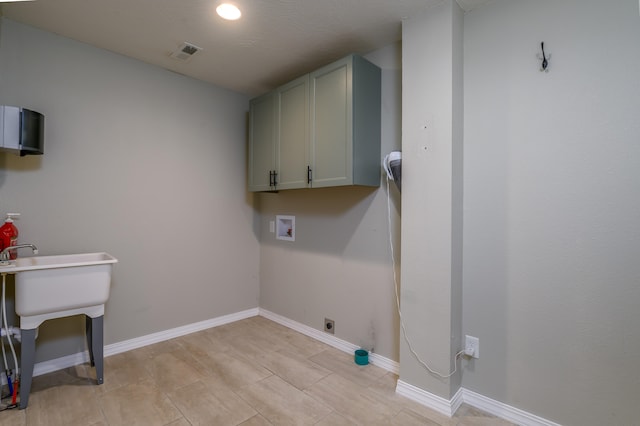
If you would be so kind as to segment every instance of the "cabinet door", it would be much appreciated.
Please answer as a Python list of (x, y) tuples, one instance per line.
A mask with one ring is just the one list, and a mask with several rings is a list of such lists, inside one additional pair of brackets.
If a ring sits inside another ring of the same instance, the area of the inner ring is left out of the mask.
[(307, 167), (309, 163), (308, 143), (309, 137), (309, 76), (305, 75), (277, 89), (277, 98), (278, 112), (276, 169), (278, 173), (278, 182), (277, 189), (307, 188)]
[(268, 191), (272, 189), (272, 174), (275, 170), (276, 115), (275, 96), (272, 92), (268, 94), (251, 100), (250, 105), (249, 128), (248, 183), (249, 191)]
[(352, 90), (351, 86), (352, 76), (352, 56), (322, 68), (310, 74), (311, 94), (310, 112), (311, 138), (311, 158), (313, 178), (311, 185), (315, 187), (321, 187), (347, 185), (352, 184)]

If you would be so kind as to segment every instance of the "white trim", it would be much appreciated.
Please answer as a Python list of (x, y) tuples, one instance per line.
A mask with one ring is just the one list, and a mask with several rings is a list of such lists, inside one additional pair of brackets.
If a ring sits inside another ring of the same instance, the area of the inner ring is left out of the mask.
[(394, 374), (399, 375), (399, 363), (390, 359), (375, 353), (369, 353), (369, 360), (372, 364), (377, 366)]
[(259, 310), (259, 315), (308, 336), (320, 341), (345, 352), (352, 353), (358, 348), (357, 346), (338, 338), (333, 335), (320, 331), (303, 324), (279, 315), (261, 308)]
[[(355, 350), (360, 348), (358, 346), (327, 333), (318, 330), (298, 322), (279, 315), (265, 309), (259, 307), (259, 315), (320, 341), (349, 354), (353, 354)], [(384, 369), (395, 374), (399, 374), (399, 366), (398, 362), (374, 353), (369, 354), (369, 360), (372, 364)]]
[(465, 402), (464, 397), (465, 389), (461, 387), (458, 390), (451, 400), (450, 402), (451, 410), (452, 415), (456, 413), (456, 412), (459, 408), (461, 404)]
[(501, 402), (492, 399), (467, 389), (463, 389), (463, 398), (464, 402), (486, 412), (514, 423), (523, 426), (562, 426), (559, 424), (535, 415), (526, 411), (513, 407)]
[(521, 426), (562, 426), (559, 424), (522, 410), (492, 399), (464, 388), (460, 388), (451, 400), (448, 400), (405, 382), (398, 380), (396, 389), (396, 393), (447, 416), (452, 417), (462, 403), (465, 403), (493, 415)]
[[(454, 413), (452, 401), (431, 393), (398, 379), (396, 389), (396, 393), (407, 398), (447, 416), (452, 417)], [(456, 395), (461, 392), (457, 391)]]
[[(189, 334), (206, 329), (230, 323), (252, 317), (257, 316), (259, 312), (258, 307), (247, 310), (171, 329), (108, 345), (104, 346), (104, 356), (106, 357), (138, 348)], [(77, 365), (88, 362), (89, 358), (88, 351), (82, 352), (35, 364), (33, 375), (34, 377)]]
[(108, 356), (128, 351), (152, 344), (172, 339), (210, 328), (219, 326), (252, 317), (257, 316), (259, 312), (258, 307), (247, 310), (183, 326), (163, 331), (117, 343), (105, 346), (104, 355)]
[(50, 360), (34, 364), (33, 377), (53, 372), (70, 367), (88, 362), (89, 358), (88, 351), (86, 351)]

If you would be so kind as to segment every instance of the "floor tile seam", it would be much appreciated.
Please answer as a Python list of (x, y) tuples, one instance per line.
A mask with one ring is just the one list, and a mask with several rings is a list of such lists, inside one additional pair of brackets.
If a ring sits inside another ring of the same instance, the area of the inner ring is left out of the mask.
[[(401, 404), (391, 400), (383, 394), (377, 392), (369, 387), (366, 387), (365, 390), (374, 398), (375, 398), (374, 402), (378, 404), (383, 404), (389, 408), (393, 413), (394, 411), (393, 417), (397, 416), (397, 415), (403, 411), (405, 407)], [(360, 394), (363, 396), (367, 396), (361, 392)]]
[[(172, 405), (180, 414), (182, 419), (183, 419), (190, 425), (192, 425), (185, 413), (181, 410), (177, 403), (170, 397), (170, 395), (165, 392), (164, 395), (169, 401)], [(167, 426), (181, 419), (178, 418), (170, 421), (163, 426)]]
[(376, 382), (366, 387), (372, 393), (379, 397), (389, 401), (389, 403), (400, 406), (401, 410), (400, 411), (404, 410), (407, 406), (406, 402), (411, 402), (411, 400), (395, 393), (389, 394), (382, 389), (372, 386), (379, 382)]
[[(238, 358), (244, 360), (244, 361), (253, 362), (252, 358), (244, 354), (243, 354), (241, 349), (236, 347), (232, 344), (229, 344), (229, 347), (224, 349), (220, 353), (226, 354), (228, 355), (232, 355), (233, 358)], [(262, 353), (270, 352), (274, 352), (273, 351), (268, 349), (266, 350), (262, 349)]]
[[(274, 424), (270, 420), (268, 416), (252, 403), (240, 393), (242, 389), (247, 388), (266, 379), (265, 378), (251, 384), (247, 384), (237, 389), (232, 390), (237, 396), (255, 411), (259, 415), (265, 419), (270, 423), (268, 424)], [(247, 396), (250, 393), (247, 391)]]
[[(100, 394), (94, 392), (93, 398), (95, 398), (96, 405), (97, 405), (101, 415), (101, 421), (108, 425), (110, 424), (106, 413), (104, 407), (104, 403), (103, 399), (105, 395), (104, 393)], [(25, 424), (29, 425), (32, 423), (27, 420), (27, 414), (29, 409), (25, 411)], [(176, 408), (175, 405), (171, 400), (171, 404)], [(171, 421), (177, 421), (180, 418), (177, 418)], [(32, 411), (34, 407), (30, 407)], [(96, 423), (91, 423), (94, 424)]]
[(352, 419), (350, 414), (342, 411), (337, 408), (330, 405), (324, 401), (320, 400), (316, 398), (311, 394), (305, 391), (305, 394), (312, 398), (317, 402), (329, 408), (330, 412), (324, 418), (319, 420), (316, 424), (320, 422), (333, 413), (347, 420), (352, 423), (354, 423), (359, 426), (361, 423)]
[(307, 387), (303, 388), (298, 387), (298, 386), (291, 381), (286, 378), (275, 372), (272, 374), (278, 377), (282, 380), (296, 389), (302, 392), (306, 390), (310, 387), (314, 385), (325, 377), (327, 376), (324, 376), (317, 380)]
[(150, 375), (142, 380), (134, 381), (136, 382), (117, 384), (119, 385), (110, 385), (110, 389), (96, 392), (97, 397), (101, 398), (106, 395), (120, 390), (128, 385), (143, 385), (150, 384), (159, 389), (159, 387), (155, 381)]
[[(276, 374), (272, 370), (266, 367), (257, 361), (255, 361), (241, 354), (238, 354), (238, 351), (233, 351), (237, 356), (232, 356), (232, 354), (226, 353), (224, 354), (229, 356), (235, 360), (240, 360), (248, 364), (257, 369), (257, 367), (267, 371), (271, 374), (259, 380), (260, 381), (272, 376)], [(213, 376), (216, 372), (212, 372), (212, 375), (208, 377)], [(224, 367), (221, 368), (224, 369)]]
[[(322, 377), (314, 382), (314, 383), (323, 378), (334, 372), (318, 364), (307, 358), (301, 357), (300, 356), (300, 360), (308, 362), (312, 364), (311, 366), (305, 365), (301, 363), (304, 367), (313, 369), (318, 372), (322, 374)], [(257, 361), (260, 365), (270, 371), (275, 375), (277, 375), (286, 381), (286, 379), (280, 375), (272, 368), (266, 363), (264, 363), (257, 359)], [(280, 356), (284, 356), (278, 351), (273, 352)]]
[(326, 350), (327, 350), (327, 348), (323, 348), (323, 349), (317, 352), (313, 352), (312, 354), (308, 355), (300, 355), (302, 356), (306, 359), (310, 359), (318, 355)]
[(259, 380), (256, 382), (254, 383), (258, 383), (270, 378), (274, 376), (278, 377), (286, 382), (290, 384), (288, 381), (278, 374), (272, 369), (267, 366), (260, 364), (261, 368), (262, 368), (270, 372), (271, 373), (270, 376), (268, 376)]
[(328, 418), (332, 415), (334, 415), (334, 414), (340, 417), (345, 418), (341, 414), (332, 407), (331, 406), (331, 411), (325, 416), (321, 419), (314, 423), (316, 425), (322, 422)]
[(404, 412), (410, 415), (416, 416), (420, 418), (420, 419), (424, 419), (439, 426), (455, 426), (451, 424), (445, 425), (441, 423), (414, 411), (409, 408), (405, 407), (403, 407), (403, 409), (394, 417), (396, 417), (403, 413)]
[(225, 342), (226, 346), (226, 347), (218, 351), (215, 351), (215, 353), (222, 354), (231, 354), (229, 353), (240, 354), (242, 357), (241, 353), (241, 350), (232, 343), (230, 342)]
[(325, 368), (323, 369), (329, 372), (328, 373), (324, 375), (317, 380), (315, 381), (304, 389), (305, 390), (309, 389), (313, 386), (317, 384), (321, 381), (325, 379), (331, 375), (336, 373)]
[[(158, 390), (156, 392), (161, 393), (166, 396), (169, 392), (175, 391), (190, 385), (201, 379), (200, 377), (193, 381), (188, 383), (181, 384), (177, 386), (172, 385), (171, 390), (167, 391), (167, 386), (163, 385), (154, 377), (152, 377), (153, 387)], [(141, 384), (139, 383), (131, 383), (127, 385), (134, 384)], [(112, 390), (107, 393), (114, 391)]]
[[(307, 357), (307, 358), (315, 356), (321, 353), (330, 348), (332, 347), (322, 342), (316, 342), (322, 346), (316, 351), (316, 350), (312, 351), (313, 353), (305, 357)], [(300, 353), (301, 351), (305, 351), (305, 348), (300, 346), (293, 343), (287, 342), (287, 345), (297, 353)], [(300, 354), (300, 356), (305, 356), (301, 354)]]
[[(327, 348), (326, 350), (322, 351), (319, 353), (310, 357), (309, 358), (310, 361), (315, 363), (320, 366), (334, 373), (338, 374), (338, 371), (337, 371), (330, 367), (322, 364), (319, 362), (311, 358), (315, 358), (319, 355), (325, 352), (330, 352), (334, 349), (332, 348)], [(330, 356), (333, 354), (329, 353), (328, 355)]]
[(261, 349), (257, 355), (248, 355), (244, 354), (240, 348), (234, 347), (232, 344), (229, 349), (225, 351), (225, 353), (232, 352), (238, 355), (237, 357), (246, 361), (253, 362), (258, 362), (258, 360), (262, 355), (267, 354), (277, 353), (277, 351), (272, 349)]
[[(339, 408), (334, 407), (330, 405), (326, 402), (322, 400), (319, 400), (311, 394), (306, 391), (303, 392), (311, 397), (316, 401), (330, 408), (331, 412), (336, 414), (350, 422), (356, 425), (363, 426), (368, 426), (368, 424), (364, 423), (358, 418), (354, 418), (352, 414), (348, 412), (340, 410)], [(383, 415), (381, 420), (385, 420), (389, 422), (394, 418), (391, 416)], [(331, 413), (327, 414), (328, 417)], [(319, 420), (317, 423), (323, 420)]]
[(197, 380), (207, 379), (212, 377), (215, 373), (211, 367), (205, 364), (205, 363), (194, 357), (193, 360), (197, 365), (193, 365), (189, 363), (187, 365), (195, 370), (196, 373), (200, 376)]
[[(358, 387), (367, 387), (371, 386), (375, 382), (367, 380), (365, 381), (367, 382), (365, 386), (361, 383), (355, 380), (352, 380), (347, 374), (343, 374), (343, 370), (342, 369), (338, 370), (337, 369), (333, 369), (330, 367), (319, 364), (322, 367), (327, 370), (331, 371), (331, 373), (344, 380), (346, 380)], [(329, 376), (331, 375), (326, 375), (325, 378)]]
[[(305, 391), (299, 389), (281, 377), (274, 374), (274, 375), (260, 380), (252, 384), (247, 384), (241, 388), (248, 388), (251, 386), (267, 380), (271, 377), (276, 376), (308, 398), (312, 399), (315, 403), (319, 404), (330, 412), (336, 410), (331, 406), (325, 402), (316, 398)], [(255, 410), (270, 423), (275, 425), (276, 423), (271, 422), (270, 418), (267, 413), (264, 412), (259, 409), (260, 408), (255, 406), (249, 401), (244, 398), (239, 394), (240, 398), (243, 400)], [(249, 392), (246, 393), (249, 394)]]
[[(314, 357), (319, 354), (315, 354), (310, 356), (302, 358), (311, 363), (315, 366), (323, 370), (329, 371), (330, 372), (334, 372), (334, 371), (320, 364), (312, 359), (310, 359)], [(324, 351), (324, 350), (320, 352), (318, 353), (320, 353)]]
[[(330, 407), (331, 411), (335, 412), (343, 417), (345, 417), (343, 413), (335, 407), (334, 407), (324, 400), (319, 398), (314, 394), (310, 392), (312, 391), (311, 387), (302, 391), (304, 394), (311, 398), (315, 401), (325, 406)], [(325, 378), (318, 380), (315, 384), (314, 382), (314, 386), (323, 380), (327, 378), (326, 377)], [(336, 373), (331, 373), (334, 374)]]
[(103, 406), (100, 400), (100, 397), (105, 394), (103, 393), (104, 394), (96, 395), (96, 396), (99, 408), (102, 415), (102, 417), (106, 426), (110, 426), (110, 424), (107, 416)]
[[(202, 370), (208, 370), (208, 368), (198, 357), (193, 355), (191, 351), (187, 348), (181, 348), (183, 349), (169, 351), (168, 353), (175, 357), (179, 361), (184, 363), (195, 370), (199, 373), (201, 369)], [(186, 352), (190, 356), (190, 360), (187, 360), (178, 355), (183, 352)], [(195, 367), (190, 363), (195, 362), (199, 368)], [(206, 354), (209, 353), (206, 351), (202, 351)]]
[[(349, 382), (357, 391), (357, 395), (362, 398), (364, 398), (369, 401), (374, 405), (383, 404), (393, 413), (391, 417), (398, 415), (402, 410), (405, 407), (399, 404), (396, 408), (395, 404), (379, 400), (387, 398), (387, 397), (381, 394), (376, 392), (368, 387), (364, 387), (357, 383), (342, 375), (338, 373), (332, 373), (338, 377)], [(344, 417), (346, 413), (343, 413), (334, 407), (333, 408)], [(316, 384), (325, 379), (329, 377), (328, 376), (316, 382)], [(305, 390), (305, 392), (311, 396), (313, 395)], [(366, 393), (371, 393), (374, 394), (370, 396)]]
[[(124, 387), (133, 385), (135, 386), (140, 385), (145, 386), (145, 384), (137, 383), (128, 383), (119, 387), (110, 390), (96, 395), (101, 411), (108, 424), (108, 418), (104, 408), (104, 400), (112, 395), (117, 395)], [(169, 397), (168, 393), (160, 386), (155, 382), (148, 384), (155, 389), (152, 390), (154, 394), (158, 394), (168, 400), (171, 404), (176, 410), (180, 411), (175, 404)], [(178, 419), (174, 419), (174, 421)]]
[[(302, 390), (301, 392), (305, 395), (310, 398), (315, 402), (328, 409), (329, 411), (330, 412), (326, 415), (328, 416), (333, 412), (339, 414), (338, 410), (334, 407), (327, 403), (327, 402), (317, 398), (312, 394), (309, 393), (308, 390)], [(321, 419), (314, 423), (318, 423), (323, 420)]]
[[(291, 385), (297, 388), (297, 386), (278, 373), (275, 368), (274, 369), (269, 360), (265, 359), (259, 355), (257, 357), (249, 359), (246, 356), (242, 355), (244, 359), (257, 364), (268, 371), (273, 375), (277, 376)], [(262, 352), (262, 354), (274, 354), (279, 357), (286, 356), (286, 352), (291, 352), (286, 348), (280, 348), (276, 349), (267, 349)], [(331, 373), (330, 371), (320, 366), (316, 363), (314, 363), (307, 358), (297, 353), (293, 354), (302, 361), (306, 361), (311, 362), (314, 366), (319, 368), (328, 372), (323, 377)]]
[[(184, 418), (184, 416), (177, 406), (166, 394), (167, 393), (162, 393), (162, 394), (164, 397), (179, 414), (180, 412), (180, 416)], [(168, 424), (169, 424), (176, 421), (180, 419), (180, 417), (170, 420)]]
[[(47, 403), (45, 398), (38, 399), (34, 398), (29, 402), (31, 402), (29, 408), (31, 408), (31, 417), (36, 415), (32, 414), (38, 411), (43, 412), (46, 410), (43, 406), (51, 405)], [(97, 399), (98, 395), (95, 391), (88, 397), (100, 408), (101, 408)], [(76, 407), (72, 407), (76, 410), (78, 409), (77, 403), (81, 406), (85, 405), (76, 399), (73, 402), (77, 402)], [(86, 416), (88, 413), (80, 413), (81, 415), (73, 415), (70, 417), (79, 417)], [(26, 409), (24, 414), (25, 418), (25, 422), (28, 422), (27, 415), (27, 411)], [(58, 414), (59, 418), (63, 417), (67, 414), (66, 410), (62, 415)], [(104, 414), (101, 409), (102, 418), (105, 419)], [(60, 404), (56, 404), (60, 409), (65, 408), (60, 406)], [(64, 385), (67, 386), (71, 385), (71, 382)], [(35, 402), (33, 399), (37, 399)]]
[(390, 417), (395, 417), (405, 408), (402, 404), (393, 402), (386, 396), (382, 394), (377, 392), (369, 386), (364, 387), (360, 386), (358, 388), (358, 393), (361, 397), (365, 398), (375, 405), (383, 405), (387, 408), (393, 413)]
[(259, 416), (266, 421), (268, 425), (276, 426), (278, 426), (273, 423), (267, 418), (265, 416), (258, 412), (255, 416), (251, 417), (249, 420), (254, 417)]
[(409, 411), (414, 414), (424, 418), (426, 418), (430, 421), (437, 423), (443, 426), (454, 426), (458, 423), (452, 423), (455, 419), (455, 417), (448, 418), (447, 421), (450, 422), (446, 425), (443, 425), (437, 420), (431, 417), (423, 415), (417, 410), (413, 409), (412, 405), (417, 404), (417, 407), (421, 410), (427, 410), (433, 413), (433, 415), (437, 417), (440, 416), (444, 416), (444, 415), (428, 407), (418, 403), (410, 399), (403, 396), (399, 395), (404, 401), (403, 406), (404, 404), (404, 409)]
[(212, 378), (215, 374), (215, 371), (214, 371), (209, 367), (203, 364), (202, 364), (200, 369), (198, 369), (194, 367), (200, 376), (198, 380), (208, 379)]
[(272, 347), (268, 349), (272, 352), (284, 351), (293, 353), (297, 353), (299, 352), (301, 348), (299, 348), (282, 339), (277, 338), (273, 340), (272, 341)]
[[(244, 402), (248, 406), (255, 412), (252, 416), (240, 423), (241, 424), (258, 415), (265, 416), (261, 412), (248, 401), (244, 398), (242, 396), (239, 392), (243, 388), (251, 386), (253, 384), (247, 384), (236, 389), (229, 386), (225, 385), (225, 390), (231, 393), (236, 398), (240, 401)], [(208, 391), (208, 393), (224, 406), (226, 407), (224, 403), (214, 392)], [(204, 386), (208, 388), (207, 383), (203, 383)], [(185, 414), (185, 419), (188, 420)], [(264, 380), (263, 378), (259, 381)]]

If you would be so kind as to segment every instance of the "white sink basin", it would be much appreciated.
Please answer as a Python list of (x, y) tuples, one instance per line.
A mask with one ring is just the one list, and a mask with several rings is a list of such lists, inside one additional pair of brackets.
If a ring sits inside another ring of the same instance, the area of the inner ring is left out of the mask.
[(0, 266), (0, 272), (14, 273), (31, 270), (48, 269), (75, 267), (103, 264), (112, 264), (117, 262), (117, 259), (107, 253), (88, 253), (84, 254), (57, 255), (47, 256), (24, 257), (10, 261), (10, 265)]
[(104, 304), (109, 298), (112, 265), (118, 260), (106, 253), (89, 253), (66, 255), (26, 257), (17, 259), (7, 266), (0, 266), (0, 273), (15, 274), (15, 311), (21, 318), (21, 328), (35, 328), (44, 320), (81, 313), (94, 317), (104, 312)]

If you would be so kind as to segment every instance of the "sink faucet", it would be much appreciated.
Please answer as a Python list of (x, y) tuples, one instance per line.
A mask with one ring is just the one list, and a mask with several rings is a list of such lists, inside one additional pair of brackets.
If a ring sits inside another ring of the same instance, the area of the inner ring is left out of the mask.
[(0, 261), (6, 261), (10, 260), (10, 255), (9, 251), (21, 248), (31, 248), (34, 254), (38, 255), (38, 250), (36, 246), (32, 244), (19, 244), (17, 245), (8, 247), (4, 249), (0, 253)]

